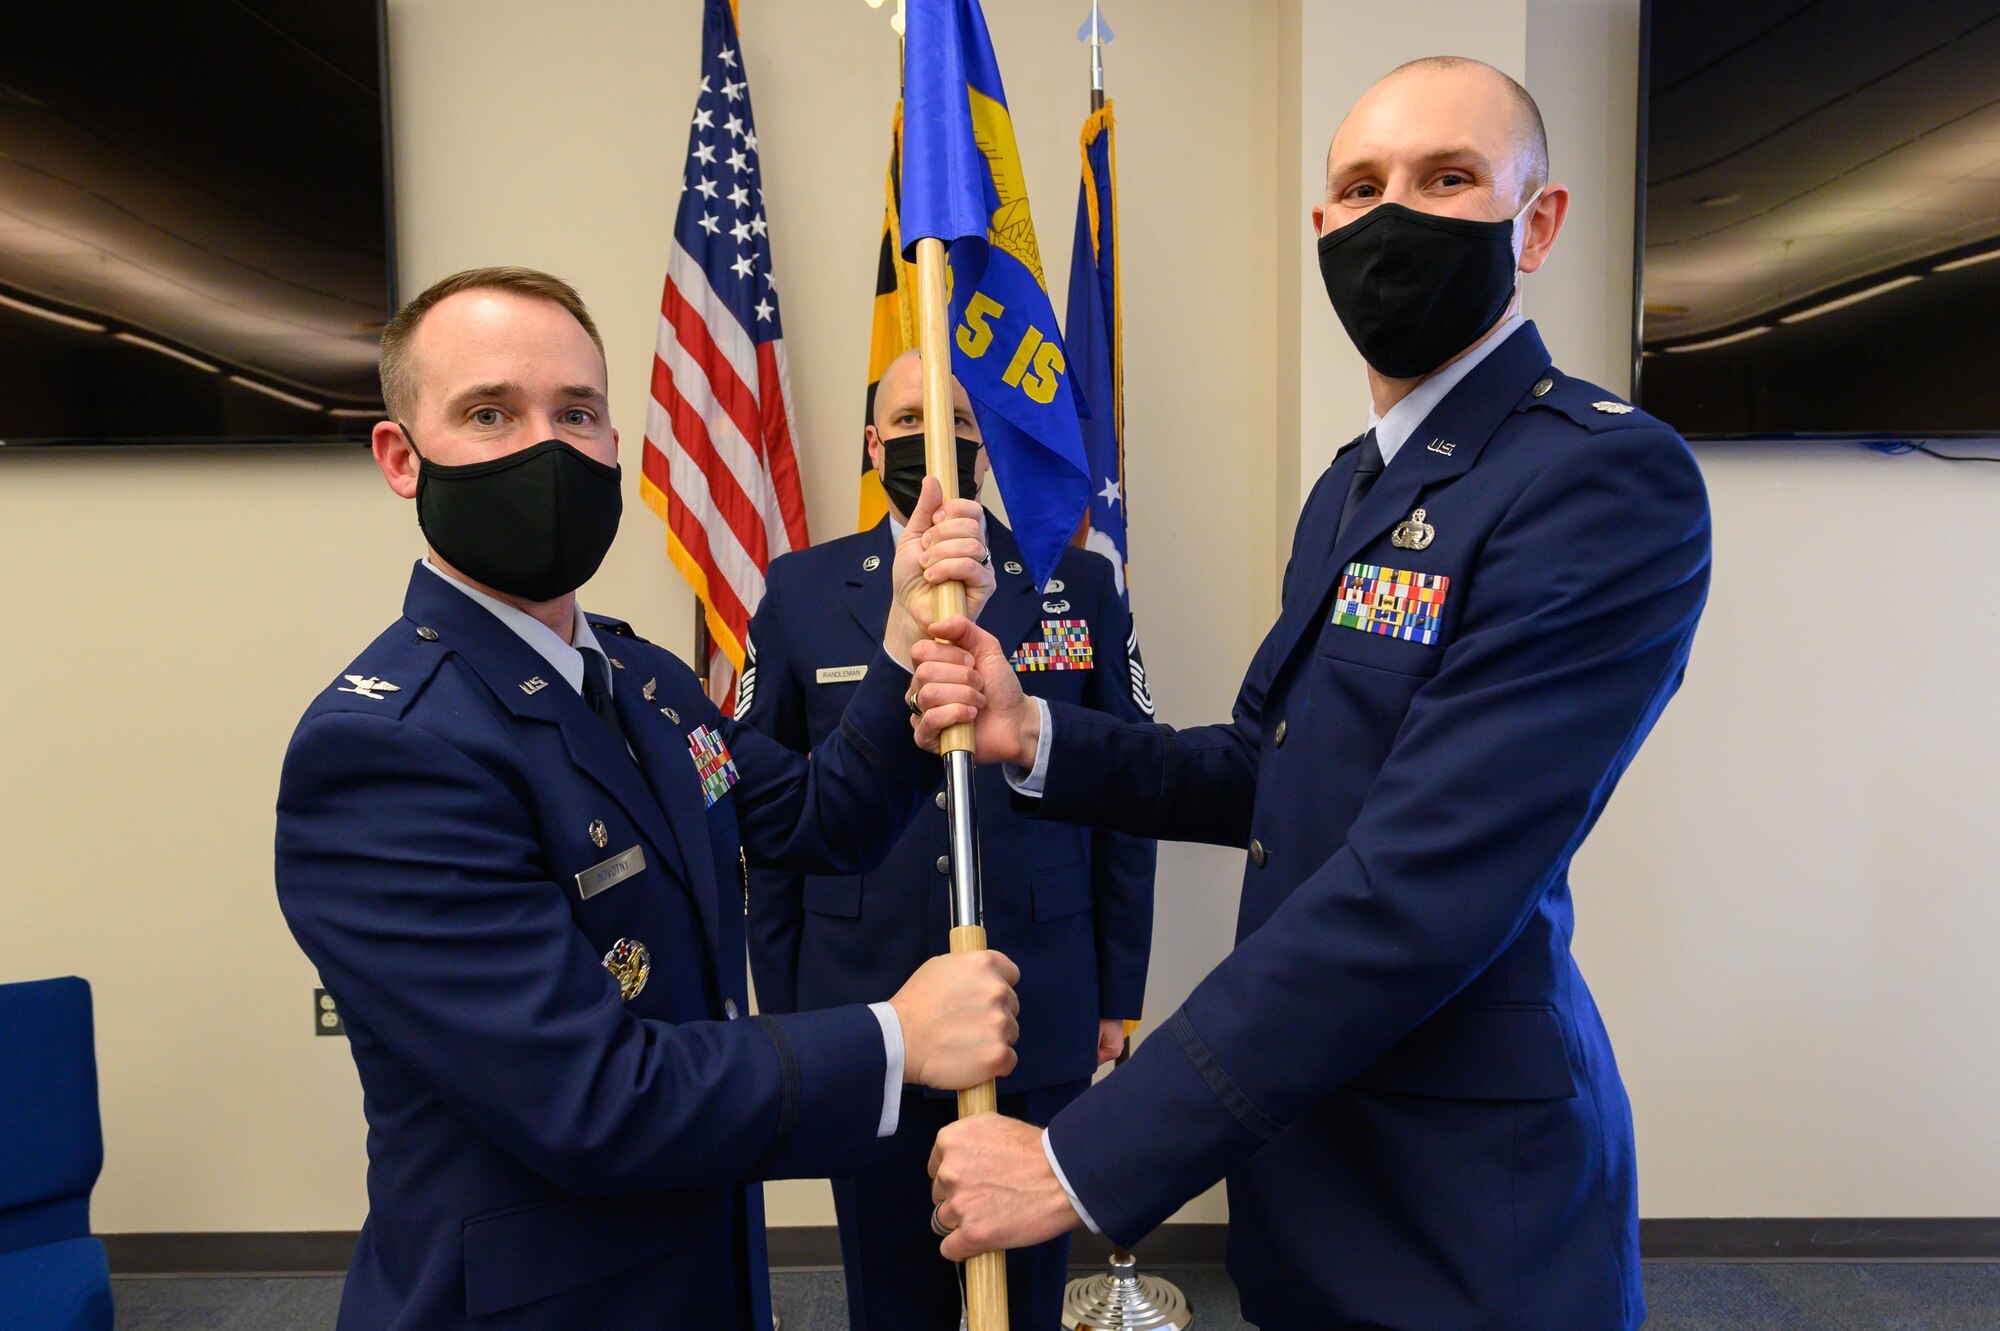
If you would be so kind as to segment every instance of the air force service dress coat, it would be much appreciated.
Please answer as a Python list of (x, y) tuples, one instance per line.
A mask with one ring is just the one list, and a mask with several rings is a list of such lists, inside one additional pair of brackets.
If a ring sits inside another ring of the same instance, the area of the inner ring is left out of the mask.
[[(987, 942), (1020, 965), (1021, 1020), (1017, 1069), (998, 1084), (1002, 1095), (1088, 1079), (1095, 1068), (1098, 1018), (1138, 1018), (1143, 1003), (1152, 922), (1155, 845), (1147, 839), (1022, 818), (1011, 809), (999, 769), (981, 769), (975, 779)], [(762, 1010), (786, 1012), (885, 999), (927, 958), (948, 950), (948, 877), (938, 868), (948, 849), (942, 801), (930, 802), (880, 866), (858, 875), (752, 870), (750, 958)], [(876, 527), (774, 560), (749, 636), (752, 654), (739, 689), (737, 713), (746, 724), (802, 753), (837, 728), (862, 675), (890, 603), (893, 547), (887, 518)], [(1152, 706), (1131, 625), (1107, 560), (1075, 548), (1063, 554), (1048, 590), (1037, 591), (1008, 529), (989, 513), (987, 527), (997, 586), (979, 618), (1019, 663), (1018, 676), (1026, 692), (1135, 722), (1149, 718)]]
[(1078, 1200), (1107, 1234), (1130, 1245), (1219, 1176), (1229, 1178), (1229, 1262), (1246, 1318), (1269, 1331), (1332, 1327), (1480, 1331), (1637, 1327), (1643, 1321), (1632, 1119), (1605, 1027), (1571, 953), (1570, 860), (1682, 677), (1710, 574), (1710, 524), (1703, 484), (1687, 447), (1668, 426), (1555, 369), (1530, 323), (1469, 372), (1413, 434), (1335, 539), (1358, 449), (1345, 450), (1314, 489), (1299, 520), (1279, 619), (1254, 656), (1229, 724), (1173, 731), (1056, 703), (1042, 815), (1247, 848), (1236, 947), (1128, 1063), (1055, 1117), (1049, 1139)]
[[(883, 1027), (865, 1006), (748, 1019), (744, 964), (745, 857), (802, 870), (856, 872), (877, 862), (939, 779), (939, 765), (914, 749), (902, 695), (909, 677), (878, 651), (844, 718), (809, 760), (718, 714), (682, 662), (611, 619), (590, 618), (613, 661), (613, 695), (630, 752), (537, 652), (481, 605), (419, 566), (403, 614), (308, 709), (286, 754), (278, 804), (276, 879), (284, 916), (342, 1011), (365, 1096), (370, 1207), (342, 1297), (341, 1328), (770, 1327), (761, 1196), (752, 1179), (835, 1174), (876, 1138), (887, 1069)], [(623, 939), (651, 954), (644, 986), (626, 997), (602, 960)]]

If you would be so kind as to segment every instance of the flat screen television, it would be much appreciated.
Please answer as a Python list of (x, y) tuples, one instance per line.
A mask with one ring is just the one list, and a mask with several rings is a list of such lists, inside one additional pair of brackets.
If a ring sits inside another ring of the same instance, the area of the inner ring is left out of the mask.
[(1904, 440), (2000, 434), (2000, 4), (1992, 0), (1650, 0), (1642, 27), (1636, 400), (1691, 437), (1855, 437)]
[(384, 15), (381, 0), (43, 0), (10, 6), (0, 39), (0, 442), (6, 450), (33, 445), (291, 443), (363, 440), (380, 411), (375, 342), (394, 301)]

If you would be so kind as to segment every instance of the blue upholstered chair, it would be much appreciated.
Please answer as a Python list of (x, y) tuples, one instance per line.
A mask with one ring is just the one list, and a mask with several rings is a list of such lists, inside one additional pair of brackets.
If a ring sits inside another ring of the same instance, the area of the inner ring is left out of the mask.
[(68, 978), (0, 985), (0, 1331), (111, 1331), (113, 1306), (106, 1251), (89, 1232), (89, 1195), (101, 1169), (103, 1152), (98, 1103), (90, 988), (81, 978)]

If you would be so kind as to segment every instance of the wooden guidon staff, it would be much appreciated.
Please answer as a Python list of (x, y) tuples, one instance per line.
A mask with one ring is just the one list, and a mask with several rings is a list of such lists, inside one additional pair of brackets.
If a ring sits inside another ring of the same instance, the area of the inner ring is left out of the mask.
[[(945, 282), (945, 244), (938, 238), (917, 240), (917, 285), (927, 473), (939, 480), (945, 500), (957, 498), (956, 434)], [(950, 951), (954, 954), (985, 949), (974, 800), (973, 727), (967, 722), (945, 729), (938, 749), (945, 762), (951, 903)], [(1004, 1253), (989, 1251), (969, 1258), (965, 1272), (968, 1331), (1007, 1331), (1009, 1321)], [(958, 1118), (997, 1112), (996, 1083), (989, 1081), (958, 1093)], [(964, 584), (944, 582), (934, 592), (935, 621), (967, 612)]]

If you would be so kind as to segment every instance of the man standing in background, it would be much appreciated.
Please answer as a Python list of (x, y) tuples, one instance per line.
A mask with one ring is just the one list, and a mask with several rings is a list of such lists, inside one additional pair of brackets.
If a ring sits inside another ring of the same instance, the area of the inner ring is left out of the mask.
[[(999, 1084), (1001, 1113), (1039, 1126), (1083, 1092), (1094, 1069), (1123, 1049), (1124, 1021), (1141, 1015), (1150, 943), (1155, 849), (1152, 840), (1025, 819), (1013, 811), (1000, 773), (988, 770), (977, 785), (985, 921), (990, 942), (1019, 964), (1023, 1023), (1015, 1072)], [(871, 649), (892, 598), (890, 562), (925, 476), (921, 358), (910, 350), (888, 365), (876, 389), (866, 447), (888, 497), (889, 515), (871, 529), (774, 560), (751, 630), (737, 719), (803, 753), (826, 739), (868, 677)], [(750, 903), (750, 959), (761, 1009), (788, 1012), (882, 999), (918, 964), (948, 947), (947, 840), (941, 792), (936, 808), (925, 807), (879, 869), (856, 876), (753, 870)], [(988, 512), (984, 521), (998, 588), (982, 613), (1028, 692), (1134, 722), (1149, 718), (1152, 706), (1131, 625), (1108, 562), (1090, 551), (1068, 550), (1047, 588), (1036, 590), (1007, 528)], [(898, 1131), (865, 1170), (833, 1180), (852, 1331), (954, 1326), (959, 1312), (957, 1273), (938, 1253), (926, 1163), (938, 1129), (956, 1117), (955, 1101), (913, 1088), (905, 1095)], [(1010, 1306), (1023, 1329), (1058, 1325), (1070, 1246), (1065, 1235), (1008, 1256)], [(988, 473), (979, 426), (964, 391), (953, 381), (960, 496), (970, 499)]]

